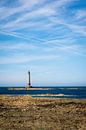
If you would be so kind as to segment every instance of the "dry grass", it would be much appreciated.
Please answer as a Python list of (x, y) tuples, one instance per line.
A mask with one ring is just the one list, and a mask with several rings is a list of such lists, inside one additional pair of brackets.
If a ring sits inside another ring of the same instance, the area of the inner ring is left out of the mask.
[(40, 98), (42, 99), (37, 98), (33, 98), (30, 96), (19, 96), (13, 97), (2, 95), (4, 96), (0, 96), (0, 130), (86, 130), (86, 100), (65, 99), (52, 99), (46, 98), (47, 99)]

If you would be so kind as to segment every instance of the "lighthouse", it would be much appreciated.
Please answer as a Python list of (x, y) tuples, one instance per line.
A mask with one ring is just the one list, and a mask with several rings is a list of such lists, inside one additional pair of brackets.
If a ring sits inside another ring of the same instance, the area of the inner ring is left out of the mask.
[(28, 71), (29, 80), (28, 87), (31, 88), (32, 86), (31, 87), (31, 82), (30, 71)]

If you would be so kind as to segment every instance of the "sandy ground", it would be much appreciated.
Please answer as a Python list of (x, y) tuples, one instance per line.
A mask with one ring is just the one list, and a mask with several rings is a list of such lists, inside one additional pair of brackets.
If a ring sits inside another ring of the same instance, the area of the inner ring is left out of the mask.
[(18, 96), (14, 97), (2, 95), (1, 97), (0, 95), (0, 130), (86, 130), (86, 100), (78, 99), (64, 99), (46, 98), (47, 99), (40, 98), (42, 99), (37, 98), (33, 98), (29, 96)]

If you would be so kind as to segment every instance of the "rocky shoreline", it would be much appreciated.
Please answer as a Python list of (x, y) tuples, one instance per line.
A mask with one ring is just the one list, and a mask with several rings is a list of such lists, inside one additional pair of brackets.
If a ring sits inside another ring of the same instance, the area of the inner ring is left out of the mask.
[(13, 97), (11, 96), (1, 95), (0, 98), (0, 130), (85, 130), (86, 128), (86, 100), (84, 99), (70, 99), (52, 98), (33, 98), (30, 96), (17, 96)]

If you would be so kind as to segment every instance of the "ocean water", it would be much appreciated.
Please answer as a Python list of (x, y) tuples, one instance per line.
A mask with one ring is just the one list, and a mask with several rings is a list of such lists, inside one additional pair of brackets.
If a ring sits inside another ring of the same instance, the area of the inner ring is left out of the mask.
[[(70, 87), (71, 86), (67, 87), (66, 86), (64, 87), (65, 86), (59, 87), (55, 87), (51, 86), (53, 87), (33, 87), (32, 89), (26, 90), (25, 91), (25, 87), (0, 87), (0, 95), (3, 94), (12, 95), (16, 96), (17, 95), (31, 95), (33, 97), (40, 97), (41, 99), (41, 97), (45, 98), (43, 97), (54, 98), (75, 98), (86, 99), (86, 87), (78, 87), (80, 86)], [(12, 88), (14, 89), (9, 89)]]

